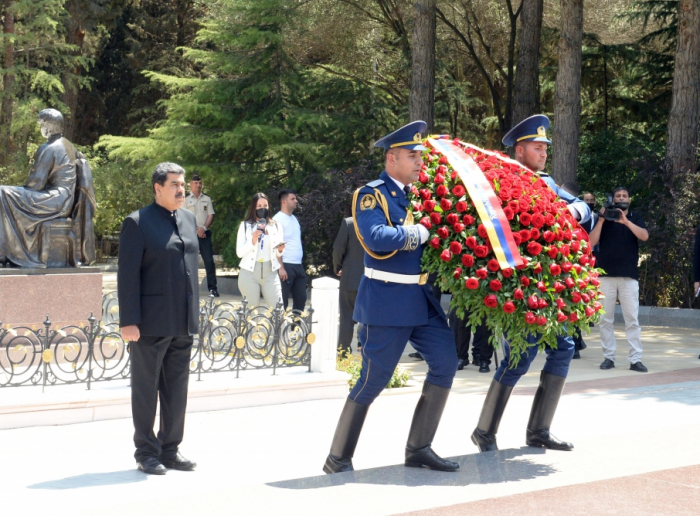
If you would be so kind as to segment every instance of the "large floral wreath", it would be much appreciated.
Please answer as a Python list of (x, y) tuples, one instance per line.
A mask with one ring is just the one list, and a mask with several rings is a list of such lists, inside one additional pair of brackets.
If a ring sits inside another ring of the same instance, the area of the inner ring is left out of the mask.
[[(413, 186), (411, 198), (414, 218), (431, 231), (430, 239), (423, 256), (424, 271), (437, 272), (440, 289), (452, 293), (452, 305), (461, 317), (469, 313), (468, 323), (475, 326), (485, 320), (494, 335), (494, 345), (502, 333), (510, 342), (515, 358), (530, 345), (526, 340), (529, 334), (540, 335), (539, 345), (556, 345), (557, 335), (571, 335), (577, 327), (588, 333), (589, 322), (598, 320), (601, 309), (598, 274), (586, 232), (579, 226), (567, 207), (538, 175), (500, 152), (486, 151), (456, 139), (442, 139), (427, 139), (419, 181)], [(483, 203), (473, 195), (475, 178), (480, 179), (494, 202), (486, 218)], [(472, 167), (471, 175), (463, 173), (466, 163)], [(511, 266), (505, 263), (504, 252), (509, 254)], [(498, 233), (502, 240), (494, 238)]]

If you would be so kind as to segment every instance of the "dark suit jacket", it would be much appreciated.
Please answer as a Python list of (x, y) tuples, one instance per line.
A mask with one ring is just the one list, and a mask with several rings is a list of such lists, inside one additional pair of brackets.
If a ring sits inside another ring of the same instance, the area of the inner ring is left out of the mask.
[(694, 244), (693, 263), (693, 270), (694, 282), (700, 282), (700, 224), (696, 229), (696, 235)]
[(128, 215), (123, 223), (120, 238), (118, 269), (118, 295), (120, 319), (120, 326), (138, 325), (141, 335), (148, 336), (177, 336), (197, 334), (199, 317), (198, 268), (199, 241), (196, 232), (195, 215), (185, 209), (176, 210), (177, 227), (170, 211), (154, 203)]
[(334, 273), (337, 274), (342, 268), (342, 274), (340, 280), (340, 289), (344, 290), (357, 291), (364, 271), (364, 251), (357, 237), (352, 217), (344, 218), (333, 246), (333, 257)]

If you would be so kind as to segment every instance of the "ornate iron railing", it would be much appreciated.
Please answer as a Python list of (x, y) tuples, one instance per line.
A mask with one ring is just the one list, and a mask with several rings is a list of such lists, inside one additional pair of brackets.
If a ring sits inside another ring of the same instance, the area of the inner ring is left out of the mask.
[[(86, 324), (53, 327), (48, 315), (43, 325), (24, 326), (0, 325), (0, 387), (43, 386), (85, 383), (90, 390), (93, 383), (125, 379), (130, 377), (129, 345), (123, 341), (119, 332), (118, 302), (115, 291), (103, 295), (102, 320), (98, 321), (91, 313)], [(312, 329), (312, 308), (302, 312), (292, 310), (284, 311), (281, 303), (274, 309), (263, 307), (249, 308), (245, 299), (240, 303), (220, 303), (212, 296), (200, 302), (200, 334), (195, 337), (189, 371), (200, 380), (202, 373), (235, 372), (237, 378), (243, 370), (272, 369), (274, 375), (278, 368), (303, 367), (311, 368), (311, 346), (315, 339)]]

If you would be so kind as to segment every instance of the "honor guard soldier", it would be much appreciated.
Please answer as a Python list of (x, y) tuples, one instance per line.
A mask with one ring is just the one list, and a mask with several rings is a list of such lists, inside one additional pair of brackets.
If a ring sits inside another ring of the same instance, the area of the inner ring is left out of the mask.
[[(558, 336), (556, 349), (546, 346), (545, 351), (547, 356), (545, 365), (540, 376), (540, 383), (535, 395), (526, 431), (526, 445), (558, 450), (572, 450), (574, 445), (559, 440), (550, 433), (550, 428), (568, 373), (570, 363), (574, 354), (574, 343), (571, 337)], [(471, 437), (481, 452), (497, 450), (496, 435), (500, 421), (512, 391), (518, 381), (528, 370), (538, 351), (538, 335), (530, 334), (527, 340), (531, 345), (520, 359), (516, 367), (509, 369), (510, 349), (507, 342), (504, 347), (504, 357), (495, 374), (486, 397), (477, 427)], [(547, 137), (546, 132), (551, 122), (545, 115), (534, 115), (521, 122), (510, 130), (502, 140), (504, 145), (514, 147), (516, 160), (537, 173), (556, 194), (567, 203), (569, 211), (582, 224), (590, 219), (590, 210), (585, 203), (556, 185), (552, 177), (543, 172), (547, 157), (547, 146), (552, 143)]]
[(428, 126), (425, 122), (415, 121), (378, 140), (374, 146), (385, 149), (385, 170), (378, 179), (356, 190), (353, 200), (353, 216), (358, 237), (365, 250), (363, 275), (359, 287), (353, 319), (364, 325), (359, 335), (362, 357), (362, 368), (359, 380), (351, 391), (341, 414), (328, 457), (323, 468), (326, 473), (353, 471), (352, 459), (369, 406), (387, 385), (409, 340), (425, 359), (429, 369), (422, 393), (414, 413), (405, 451), (405, 466), (422, 467), (443, 471), (457, 471), (458, 464), (442, 459), (432, 450), (431, 445), (450, 391), (458, 362), (452, 330), (448, 327), (445, 314), (427, 282), (427, 273), (421, 273), (421, 256), (430, 232), (425, 227), (415, 224), (411, 216), (407, 196), (411, 184), (417, 181), (422, 164), (422, 134)]

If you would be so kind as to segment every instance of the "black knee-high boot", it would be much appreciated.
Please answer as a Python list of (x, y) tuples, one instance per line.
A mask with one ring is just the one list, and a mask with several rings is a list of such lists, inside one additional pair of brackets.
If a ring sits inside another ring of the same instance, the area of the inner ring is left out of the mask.
[(323, 468), (324, 472), (329, 474), (349, 471), (353, 471), (352, 458), (370, 405), (363, 405), (355, 402), (348, 398), (342, 412), (339, 420), (331, 447), (330, 453), (327, 458)]
[(410, 467), (424, 467), (435, 470), (452, 472), (460, 468), (458, 464), (441, 458), (432, 450), (431, 446), (451, 389), (425, 382), (422, 394), (416, 407), (406, 447), (406, 455), (405, 466)]
[(496, 436), (501, 419), (513, 389), (513, 386), (507, 386), (493, 379), (486, 397), (481, 413), (477, 427), (471, 435), (471, 439), (481, 452), (493, 451), (498, 450)]
[(533, 403), (526, 433), (526, 442), (528, 446), (543, 447), (550, 449), (568, 451), (573, 449), (573, 444), (559, 440), (550, 433), (550, 429), (555, 412), (565, 384), (566, 378), (547, 373), (542, 371), (539, 385)]

